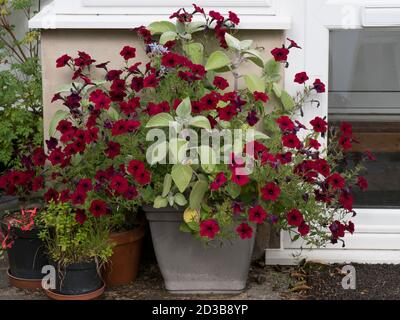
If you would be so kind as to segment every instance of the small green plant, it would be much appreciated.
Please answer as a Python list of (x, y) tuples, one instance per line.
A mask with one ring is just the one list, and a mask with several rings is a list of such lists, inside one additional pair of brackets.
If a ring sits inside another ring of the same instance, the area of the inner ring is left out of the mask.
[(18, 14), (18, 21), (22, 22), (21, 16), (28, 20), (40, 6), (40, 1), (30, 0), (2, 0), (0, 4), (0, 103), (0, 114), (2, 121), (0, 128), (0, 171), (21, 166), (21, 155), (37, 146), (43, 145), (42, 124), (42, 89), (41, 66), (39, 56), (40, 32), (32, 30), (23, 35), (19, 36), (11, 20), (11, 14)]
[(89, 219), (82, 223), (77, 221), (75, 210), (67, 203), (56, 203), (51, 201), (41, 216), (41, 221), (44, 227), (39, 236), (46, 244), (50, 259), (57, 262), (62, 266), (66, 266), (73, 263), (89, 262), (95, 260), (99, 266), (106, 262), (112, 254), (112, 248), (108, 240), (109, 231), (107, 229), (108, 224), (106, 219)]

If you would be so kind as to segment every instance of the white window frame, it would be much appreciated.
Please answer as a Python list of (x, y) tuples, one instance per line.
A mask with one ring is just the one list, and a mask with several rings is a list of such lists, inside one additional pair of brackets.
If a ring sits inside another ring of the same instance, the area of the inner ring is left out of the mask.
[[(306, 71), (311, 79), (320, 78), (329, 88), (329, 31), (335, 29), (361, 29), (367, 27), (400, 27), (400, 5), (398, 0), (385, 0), (384, 6), (380, 0), (296, 0), (295, 4), (290, 0), (284, 0), (284, 12), (293, 16), (292, 24), (293, 28), (287, 32), (287, 36), (294, 39), (304, 47), (302, 51), (293, 52), (290, 57), (290, 66), (285, 75), (285, 88), (294, 95), (300, 88), (293, 82), (294, 76), (298, 71)], [(289, 235), (285, 232), (281, 232), (281, 249), (266, 249), (266, 263), (271, 265), (280, 264), (294, 264), (305, 258), (333, 263), (346, 263), (350, 262), (369, 263), (400, 263), (400, 209), (386, 209), (382, 208), (356, 209), (357, 215), (353, 220), (356, 224), (356, 233), (346, 237), (346, 249), (341, 249), (340, 245), (332, 246), (322, 249), (306, 249), (300, 250), (302, 242), (291, 242)], [(312, 106), (305, 106), (305, 117), (302, 121), (307, 123), (316, 116), (328, 117), (328, 93), (319, 96), (320, 106), (317, 110)]]
[[(163, 20), (168, 20), (171, 13), (178, 10), (184, 3), (186, 8), (192, 8), (191, 1), (173, 0), (169, 1), (161, 0), (150, 0), (146, 1), (128, 0), (54, 0), (51, 4), (45, 8), (36, 16), (30, 22), (30, 28), (72, 28), (81, 29), (85, 28), (92, 29), (111, 29), (116, 28), (121, 29), (137, 27), (139, 25), (146, 25), (152, 21)], [(197, 0), (198, 5), (204, 6), (206, 10), (218, 10), (225, 14), (229, 11), (234, 11), (240, 16), (241, 20), (239, 28), (246, 29), (275, 29), (280, 30), (289, 29), (291, 25), (291, 17), (280, 15), (281, 0)]]

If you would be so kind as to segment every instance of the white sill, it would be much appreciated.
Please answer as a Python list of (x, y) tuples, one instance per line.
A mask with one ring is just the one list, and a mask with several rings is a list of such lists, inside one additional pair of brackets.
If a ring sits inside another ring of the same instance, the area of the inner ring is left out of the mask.
[[(49, 5), (43, 9), (29, 21), (29, 27), (33, 29), (131, 29), (143, 25), (147, 25), (153, 21), (168, 20), (168, 15), (161, 15), (109, 14), (55, 14), (53, 7)], [(286, 16), (281, 16), (260, 14), (260, 15), (253, 14), (251, 15), (242, 15), (239, 29), (258, 30), (286, 30), (291, 28), (291, 18)]]

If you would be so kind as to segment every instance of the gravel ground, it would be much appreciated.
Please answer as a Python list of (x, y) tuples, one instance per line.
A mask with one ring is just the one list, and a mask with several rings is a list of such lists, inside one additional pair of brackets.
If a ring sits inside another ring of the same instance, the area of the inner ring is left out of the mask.
[[(102, 299), (109, 300), (191, 300), (199, 299), (210, 300), (280, 300), (289, 294), (289, 289), (292, 285), (292, 280), (288, 271), (287, 272), (264, 266), (263, 262), (255, 263), (252, 265), (249, 276), (248, 287), (244, 292), (238, 295), (182, 295), (170, 294), (164, 289), (163, 280), (157, 264), (153, 261), (143, 261), (138, 279), (131, 285), (109, 290), (106, 291)], [(0, 267), (0, 300), (27, 300), (48, 299), (41, 291), (30, 292), (9, 287), (7, 281), (5, 273), (6, 269), (3, 263), (3, 268)]]
[[(299, 266), (293, 267), (273, 267), (265, 266), (263, 262), (253, 263), (250, 271), (247, 290), (238, 295), (174, 295), (167, 292), (164, 288), (162, 276), (155, 261), (143, 261), (138, 279), (131, 285), (107, 290), (102, 298), (106, 300), (193, 300), (197, 299), (210, 300), (400, 300), (400, 265), (368, 265), (352, 264), (356, 272), (356, 288), (347, 290), (342, 288), (342, 280), (345, 275), (342, 270), (343, 265), (327, 265), (312, 263), (303, 263)], [(32, 292), (9, 287), (7, 282), (5, 262), (0, 262), (0, 300), (40, 300), (48, 298), (40, 291)]]

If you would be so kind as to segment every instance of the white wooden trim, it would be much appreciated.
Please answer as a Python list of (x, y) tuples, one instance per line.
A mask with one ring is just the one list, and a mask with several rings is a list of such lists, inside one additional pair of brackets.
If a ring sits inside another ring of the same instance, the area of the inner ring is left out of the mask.
[(379, 27), (400, 26), (400, 5), (394, 6), (385, 6), (379, 5), (381, 6), (367, 6), (362, 9), (362, 23), (364, 27)]
[[(95, 1), (87, 2), (85, 7), (82, 0), (55, 0), (44, 8), (34, 17), (29, 21), (29, 28), (50, 29), (54, 29), (58, 28), (65, 29), (128, 29), (142, 25), (148, 25), (151, 21), (168, 20), (171, 13), (179, 8), (172, 6), (183, 2), (181, 1), (168, 2), (157, 0), (151, 0), (147, 2), (142, 2), (135, 6), (124, 1), (120, 0), (118, 6), (110, 6), (110, 1), (104, 2), (104, 6), (95, 5)], [(277, 30), (285, 30), (291, 28), (291, 20), (290, 16), (277, 15), (278, 0), (254, 0), (250, 1), (240, 0), (235, 0), (233, 6), (230, 1), (222, 0), (216, 1), (206, 0), (206, 4), (213, 4), (213, 6), (204, 8), (207, 10), (219, 10), (224, 14), (231, 10), (237, 13), (241, 20), (239, 28), (244, 29)]]
[(320, 262), (332, 264), (337, 263), (358, 263), (381, 264), (400, 264), (400, 250), (345, 250), (341, 249), (331, 250), (317, 249), (309, 250), (287, 249), (283, 250), (279, 249), (266, 249), (266, 265), (297, 265), (301, 260), (305, 259), (309, 261)]

